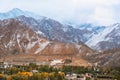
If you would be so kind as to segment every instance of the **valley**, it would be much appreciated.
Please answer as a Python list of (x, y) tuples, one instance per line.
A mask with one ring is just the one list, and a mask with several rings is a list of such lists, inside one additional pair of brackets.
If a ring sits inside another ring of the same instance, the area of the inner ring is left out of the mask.
[[(92, 64), (96, 64), (100, 66), (106, 66), (117, 61), (118, 62), (119, 62), (119, 37), (120, 39), (119, 30), (119, 23), (111, 25), (110, 27), (102, 26), (94, 26), (90, 24), (87, 24), (74, 27), (73, 26), (61, 23), (60, 22), (43, 16), (39, 16), (34, 14), (30, 12), (26, 12), (16, 8), (12, 10), (7, 13), (1, 13), (0, 20), (1, 18), (0, 25), (0, 55), (1, 61), (5, 56), (6, 58), (7, 56), (6, 61), (14, 61), (14, 59), (19, 58), (23, 58), (21, 57), (28, 59), (28, 58), (32, 58), (37, 60), (37, 62), (41, 61), (43, 59), (49, 59), (53, 58), (54, 59), (59, 57), (55, 55), (59, 55), (60, 59), (64, 59), (68, 56), (72, 54), (73, 60), (73, 65), (80, 65), (84, 64), (84, 66), (90, 66), (88, 65), (89, 63), (92, 67)], [(113, 49), (117, 49), (116, 51), (112, 51), (104, 54), (104, 52), (108, 50), (112, 50)], [(118, 59), (115, 59), (117, 54), (118, 58)], [(113, 53), (114, 54), (116, 55), (114, 57)], [(6, 14), (7, 16), (3, 16)], [(108, 57), (108, 58), (105, 57), (109, 56)], [(112, 58), (113, 60), (110, 59)], [(109, 65), (112, 66), (114, 65)]]

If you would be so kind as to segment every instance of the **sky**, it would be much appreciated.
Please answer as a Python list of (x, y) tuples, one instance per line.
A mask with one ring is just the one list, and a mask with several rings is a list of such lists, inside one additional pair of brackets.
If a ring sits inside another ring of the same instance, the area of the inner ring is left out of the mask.
[(76, 24), (91, 23), (97, 25), (110, 25), (115, 23), (119, 23), (120, 21), (120, 0), (0, 0), (0, 12), (5, 12), (10, 10), (14, 8), (20, 8), (20, 9), (33, 12), (42, 16), (44, 16), (58, 20), (58, 21), (72, 23)]

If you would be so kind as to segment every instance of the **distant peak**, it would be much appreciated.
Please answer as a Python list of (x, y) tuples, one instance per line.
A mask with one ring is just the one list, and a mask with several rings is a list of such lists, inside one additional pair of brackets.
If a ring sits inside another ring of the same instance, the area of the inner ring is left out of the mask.
[(116, 23), (113, 25), (120, 25), (120, 23)]
[(11, 10), (21, 10), (18, 8), (14, 8)]
[(6, 12), (0, 14), (0, 20), (2, 20), (10, 18), (16, 18), (20, 16), (25, 17), (31, 17), (38, 20), (42, 20), (44, 17), (45, 16), (40, 16), (28, 11), (17, 8), (14, 8)]
[(109, 26), (114, 27), (112, 26), (116, 27), (119, 27), (120, 25), (120, 23), (115, 23)]
[(13, 8), (13, 9), (9, 11), (11, 12), (23, 12), (21, 9), (17, 8)]

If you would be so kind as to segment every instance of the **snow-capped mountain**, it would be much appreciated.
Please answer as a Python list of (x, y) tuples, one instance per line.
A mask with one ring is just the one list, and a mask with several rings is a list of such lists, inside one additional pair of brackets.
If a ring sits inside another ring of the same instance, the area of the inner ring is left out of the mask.
[(79, 26), (76, 25), (72, 26), (68, 24), (63, 24), (55, 20), (45, 17), (37, 15), (31, 12), (25, 11), (23, 11), (17, 8), (15, 8), (6, 13), (0, 13), (0, 19), (2, 20), (10, 18), (16, 18), (21, 21), (30, 26), (31, 28), (32, 26), (35, 30), (35, 27), (38, 33), (39, 33), (52, 40), (57, 40), (67, 42), (77, 42), (77, 43), (82, 41), (83, 42), (89, 41), (87, 40), (93, 36), (93, 35), (98, 33), (99, 31), (103, 30), (103, 27), (102, 26), (98, 27), (98, 26), (96, 27), (90, 24), (86, 24)]
[(117, 24), (114, 24), (105, 28), (104, 30), (99, 33), (95, 35), (85, 43), (88, 45), (88, 46), (94, 48), (92, 49), (100, 50), (104, 50), (116, 48), (120, 48), (120, 41), (119, 43), (120, 39), (120, 23), (115, 23)]
[(27, 17), (32, 17), (36, 19), (43, 19), (45, 17), (37, 15), (31, 12), (25, 11), (23, 11), (17, 8), (15, 8), (5, 13), (0, 13), (0, 20), (2, 20), (10, 18), (15, 18), (19, 16), (23, 15)]
[[(117, 35), (119, 32), (119, 28), (115, 28), (120, 26), (118, 25), (120, 24), (115, 24), (111, 26), (106, 27), (104, 26), (97, 26), (90, 24), (87, 23), (79, 26), (77, 25), (76, 27), (75, 25), (73, 26), (65, 24), (63, 24), (55, 20), (45, 17), (36, 15), (33, 13), (27, 11), (23, 11), (19, 9), (15, 8), (10, 11), (6, 13), (0, 13), (0, 18), (1, 20), (11, 18), (13, 18), (20, 21), (28, 26), (32, 29), (38, 34), (42, 36), (40, 37), (44, 37), (50, 40), (55, 41), (66, 42), (75, 43), (79, 43), (83, 42), (87, 44), (90, 47), (94, 49), (101, 50), (111, 49), (114, 48), (119, 47), (119, 35)], [(0, 25), (2, 25), (1, 23)]]

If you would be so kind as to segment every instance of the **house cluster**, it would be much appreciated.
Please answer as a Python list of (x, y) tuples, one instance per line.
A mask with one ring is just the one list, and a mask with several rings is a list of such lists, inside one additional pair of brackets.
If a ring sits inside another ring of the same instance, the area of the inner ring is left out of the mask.
[(98, 75), (94, 76), (93, 74), (89, 73), (83, 74), (69, 73), (66, 75), (66, 79), (69, 80), (96, 80), (94, 79), (99, 80), (116, 80), (113, 76), (107, 75), (101, 75), (103, 76)]
[(8, 68), (12, 67), (12, 64), (10, 64), (7, 62), (0, 62), (0, 68)]
[(69, 73), (66, 75), (66, 79), (69, 80), (86, 80), (86, 78), (90, 78), (90, 80), (92, 80), (92, 74), (87, 74), (89, 73), (83, 74), (79, 74), (73, 73)]

